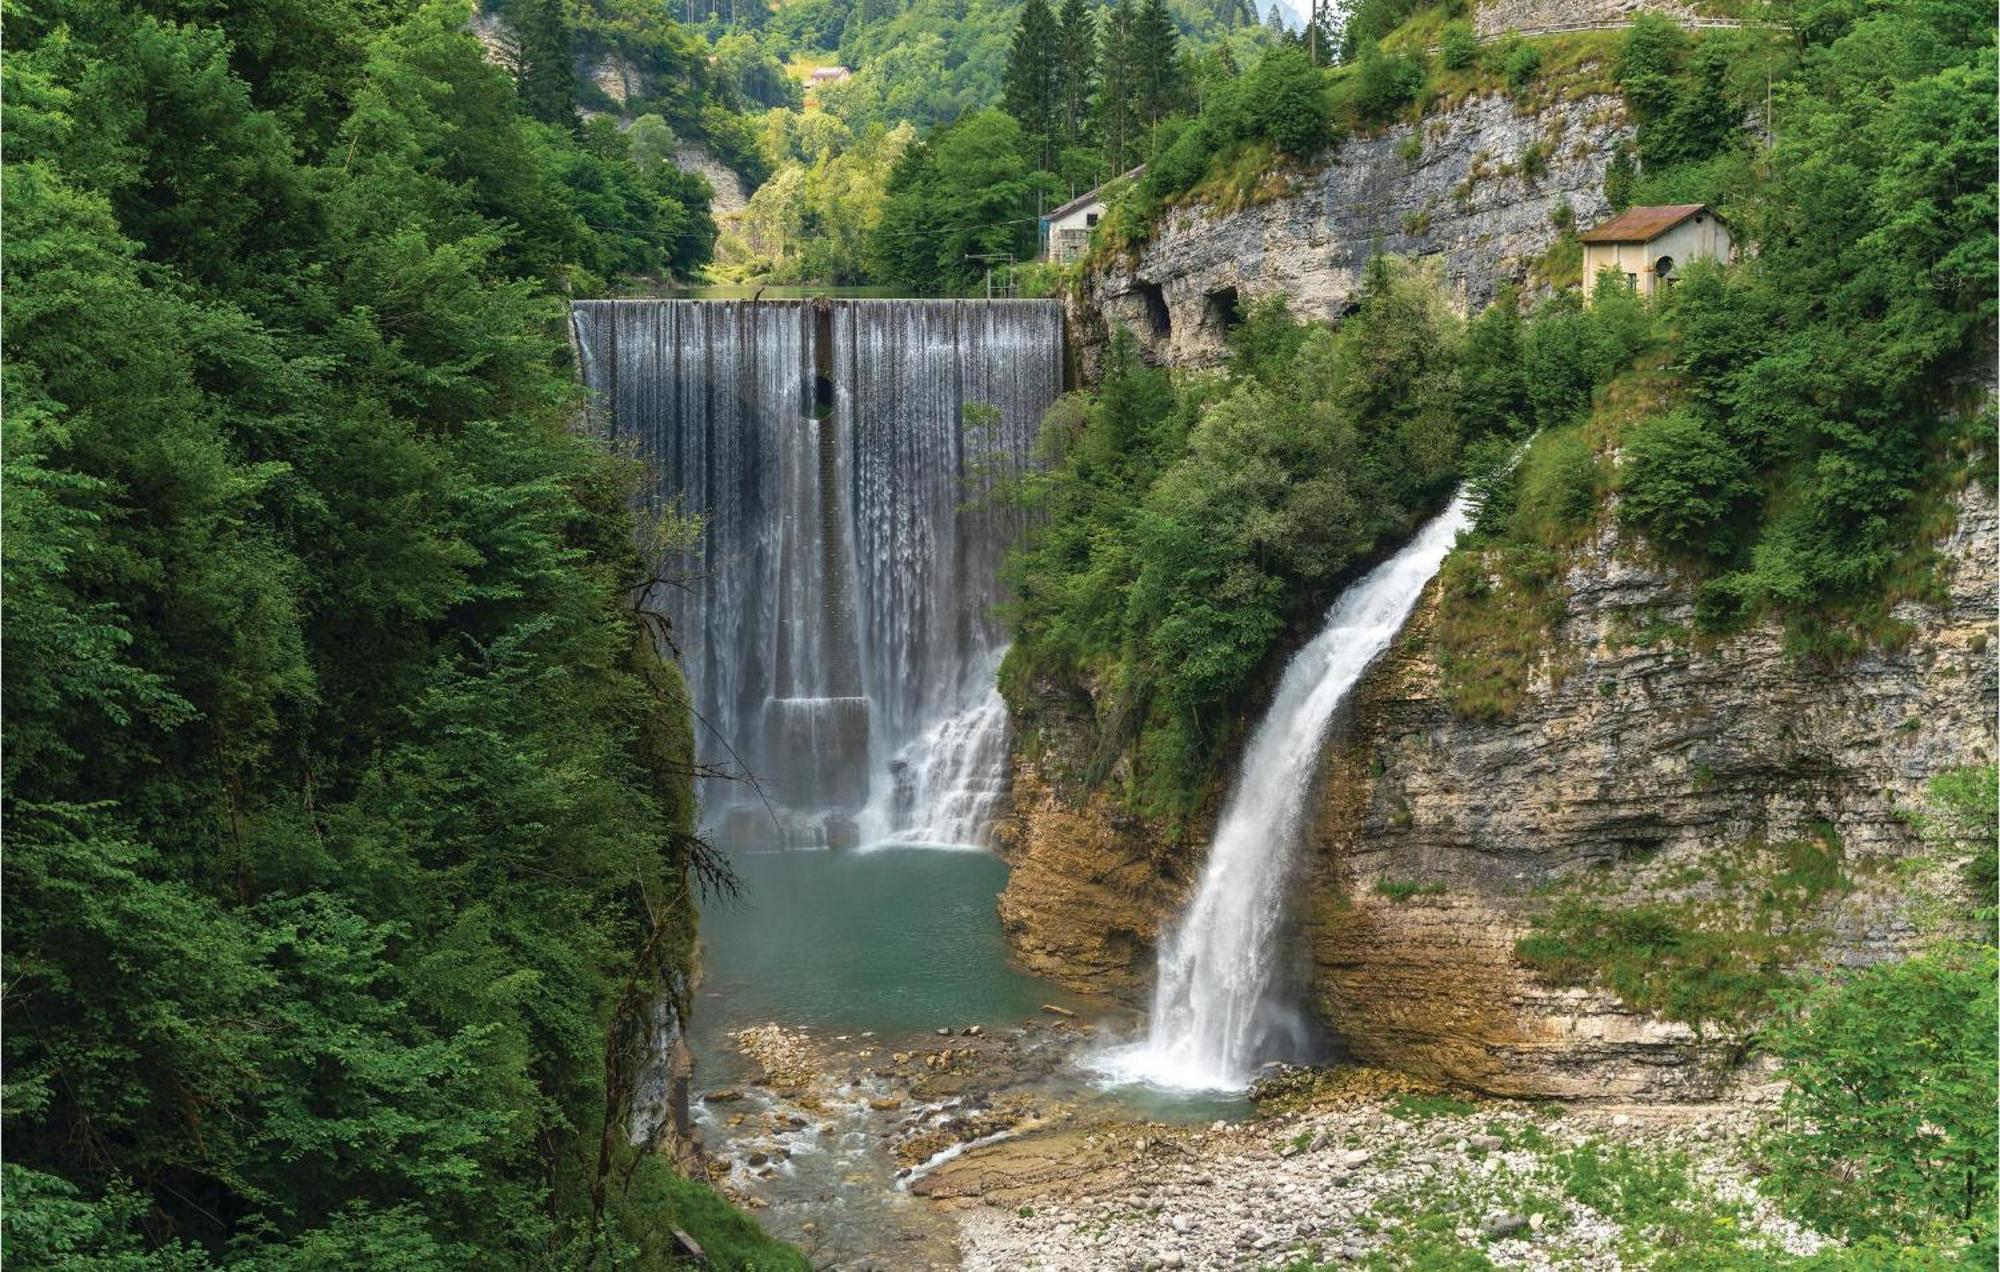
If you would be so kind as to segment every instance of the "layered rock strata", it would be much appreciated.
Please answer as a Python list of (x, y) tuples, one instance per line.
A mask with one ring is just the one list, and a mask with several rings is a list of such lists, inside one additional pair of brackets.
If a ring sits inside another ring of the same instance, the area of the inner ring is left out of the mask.
[(1603, 194), (1606, 164), (1631, 132), (1620, 97), (1599, 94), (1556, 102), (1530, 112), (1502, 94), (1473, 98), (1416, 123), (1397, 125), (1376, 136), (1348, 138), (1322, 167), (1290, 177), (1286, 192), (1239, 208), (1221, 209), (1198, 203), (1171, 208), (1150, 241), (1132, 257), (1112, 262), (1089, 276), (1071, 303), (1071, 327), (1088, 373), (1115, 324), (1129, 327), (1150, 359), (1170, 365), (1203, 365), (1221, 357), (1227, 327), (1263, 296), (1283, 295), (1301, 318), (1338, 318), (1354, 302), (1370, 258), (1379, 253), (1436, 260), (1442, 280), (1461, 307), (1482, 307), (1504, 283), (1522, 283), (1568, 220), (1587, 226), (1610, 211)]
[[(1774, 623), (1715, 641), (1694, 640), (1688, 586), (1607, 531), (1575, 554), (1562, 582), (1563, 600), (1520, 708), (1506, 721), (1467, 720), (1454, 712), (1442, 690), (1435, 590), (1359, 692), (1328, 753), (1301, 889), (1300, 951), (1311, 1005), (1357, 1059), (1495, 1093), (1641, 1099), (1712, 1098), (1729, 1092), (1742, 1044), (1723, 1029), (1700, 1030), (1631, 1008), (1603, 989), (1552, 987), (1521, 962), (1514, 949), (1550, 888), (1578, 890), (1604, 906), (1694, 898), (1720, 907), (1746, 901), (1724, 865), (1753, 846), (1814, 837), (1838, 845), (1848, 881), (1791, 921), (1815, 925), (1814, 965), (1862, 965), (1907, 952), (1927, 936), (1912, 915), (1904, 862), (1924, 849), (1914, 821), (1928, 780), (1947, 769), (1994, 759), (1996, 516), (1990, 492), (1965, 491), (1956, 532), (1939, 546), (1942, 600), (1898, 606), (1910, 640), (1836, 663), (1791, 657)], [(1138, 826), (1121, 829), (1100, 798), (1066, 800), (1023, 765), (1011, 835), (1018, 874), (1002, 901), (1010, 935), (1069, 983), (1137, 992), (1151, 970), (1150, 936), (1193, 864), (1152, 846)], [(1131, 938), (1103, 941), (1105, 923)]]

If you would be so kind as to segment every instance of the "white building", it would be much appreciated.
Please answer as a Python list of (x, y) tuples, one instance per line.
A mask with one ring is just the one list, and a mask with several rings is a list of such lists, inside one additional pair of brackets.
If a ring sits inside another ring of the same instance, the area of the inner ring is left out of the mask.
[(1087, 252), (1091, 234), (1107, 206), (1098, 187), (1045, 214), (1042, 218), (1044, 253), (1048, 260), (1055, 263), (1063, 263), (1080, 258)]
[(1650, 298), (1656, 291), (1672, 285), (1679, 271), (1692, 261), (1702, 259), (1732, 260), (1734, 249), (1733, 238), (1722, 220), (1705, 204), (1633, 207), (1578, 236), (1584, 247), (1583, 280), (1587, 295), (1594, 287), (1602, 269), (1612, 269), (1623, 275), (1635, 291)]
[[(1042, 215), (1040, 222), (1044, 258), (1056, 264), (1076, 260), (1086, 254), (1092, 232), (1104, 213), (1106, 206), (1105, 192), (1113, 183), (1107, 182)], [(1134, 180), (1145, 170), (1142, 165), (1122, 174), (1118, 181)]]

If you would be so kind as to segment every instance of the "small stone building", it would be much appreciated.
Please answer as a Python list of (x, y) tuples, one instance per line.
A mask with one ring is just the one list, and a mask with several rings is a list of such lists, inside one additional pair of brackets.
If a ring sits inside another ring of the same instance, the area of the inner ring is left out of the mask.
[(1101, 192), (1103, 187), (1098, 187), (1044, 214), (1042, 218), (1044, 253), (1048, 260), (1055, 263), (1063, 263), (1080, 258), (1087, 252), (1091, 233), (1104, 212), (1106, 204)]
[(1058, 207), (1041, 215), (1039, 225), (1043, 258), (1053, 263), (1063, 263), (1080, 258), (1087, 253), (1091, 234), (1106, 209), (1105, 192), (1118, 184), (1136, 180), (1144, 171), (1144, 165), (1140, 165)]
[(1732, 260), (1734, 251), (1733, 237), (1721, 219), (1705, 203), (1634, 207), (1578, 235), (1584, 248), (1583, 279), (1587, 294), (1594, 289), (1601, 270), (1610, 269), (1622, 274), (1637, 293), (1649, 297), (1662, 288), (1671, 286), (1688, 263), (1701, 259)]

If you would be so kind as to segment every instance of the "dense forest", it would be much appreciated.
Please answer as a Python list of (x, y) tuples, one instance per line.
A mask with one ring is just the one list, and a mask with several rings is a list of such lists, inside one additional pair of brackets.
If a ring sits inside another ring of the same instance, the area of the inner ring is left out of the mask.
[[(732, 278), (840, 284), (873, 282), (927, 294), (955, 294), (982, 283), (986, 266), (967, 261), (967, 253), (1027, 262), (1036, 252), (1036, 215), (1149, 156), (1157, 124), (1197, 108), (1204, 94), (1268, 48), (1290, 40), (1274, 13), (1264, 20), (1247, 3), (1215, 6), (1155, 0), (978, 3), (955, 7), (920, 1), (901, 8), (808, 1), (710, 16), (718, 48), (741, 49), (801, 76), (818, 65), (846, 65), (852, 77), (812, 89), (811, 101), (772, 94), (759, 145), (760, 162), (773, 174), (731, 226), (719, 249), (718, 272)], [(1001, 184), (969, 216), (953, 201), (996, 180)], [(954, 156), (976, 156), (972, 169), (961, 171)]]
[[(677, 1225), (728, 1266), (797, 1267), (798, 1257), (624, 1133), (657, 1002), (683, 1009), (698, 893), (728, 882), (693, 831), (691, 729), (677, 671), (625, 603), (645, 572), (627, 503), (638, 469), (573, 430), (579, 405), (562, 332), (562, 293), (694, 269), (713, 240), (706, 184), (607, 130), (579, 128), (569, 41), (596, 38), (552, 5), (516, 0), (504, 68), (476, 40), (463, 4), (57, 3), (12, 11), (6, 35), (6, 743), (6, 1257), (21, 1268), (663, 1266)], [(669, 109), (684, 128), (731, 109), (698, 82)], [(688, 53), (664, 18), (625, 37)]]

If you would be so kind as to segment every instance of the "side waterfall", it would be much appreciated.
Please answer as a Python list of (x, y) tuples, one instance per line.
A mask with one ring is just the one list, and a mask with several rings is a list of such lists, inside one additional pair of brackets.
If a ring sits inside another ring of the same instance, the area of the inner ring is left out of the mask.
[(703, 788), (705, 819), (726, 837), (771, 842), (771, 807), (784, 843), (800, 846), (878, 842), (979, 844), (1006, 788), (1006, 720), (993, 683), (1005, 636), (995, 615), (1001, 563), (1020, 526), (1020, 513), (993, 498), (996, 484), (1027, 461), (1042, 415), (1062, 389), (1062, 317), (1056, 302), (875, 300), (775, 301), (577, 301), (571, 322), (597, 428), (635, 449), (654, 474), (640, 498), (641, 516), (700, 515), (701, 543), (684, 559), (658, 563), (681, 584), (655, 584), (642, 603), (667, 618), (689, 679), (702, 761), (755, 774), (763, 794), (743, 782), (709, 781)]
[(1223, 810), (1194, 898), (1160, 947), (1156, 988), (1146, 1038), (1103, 1056), (1100, 1066), (1111, 1078), (1185, 1090), (1239, 1090), (1253, 1078), (1272, 1018), (1270, 996), (1289, 881), (1309, 811), (1312, 784), (1331, 720), (1370, 664), (1390, 645), (1471, 515), (1462, 492), (1399, 552), (1344, 591), (1329, 611), (1324, 628), (1288, 663), (1273, 701), (1245, 749), (1239, 778)]

